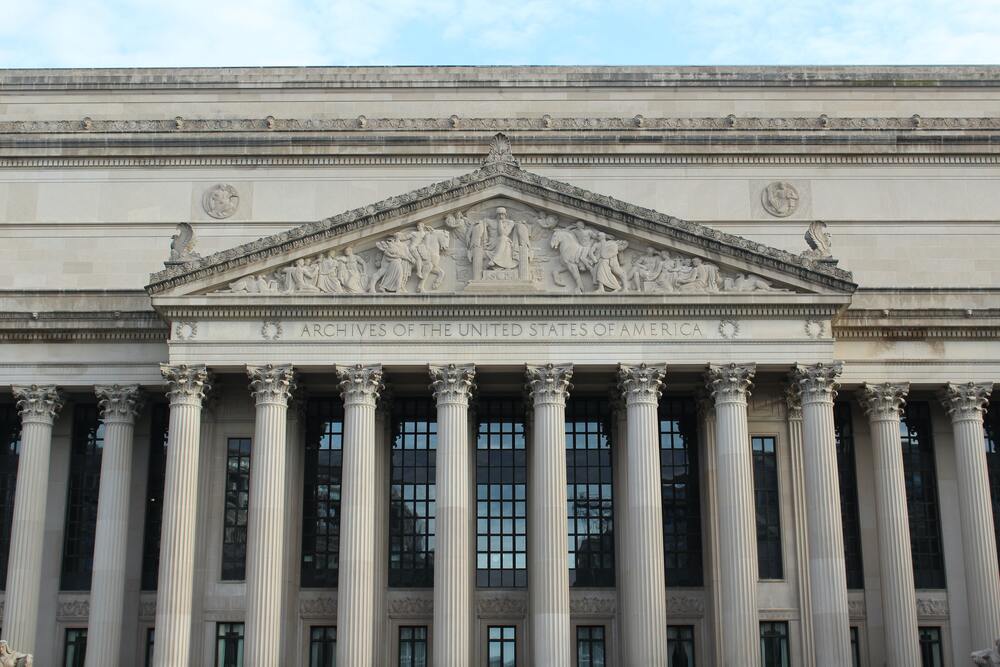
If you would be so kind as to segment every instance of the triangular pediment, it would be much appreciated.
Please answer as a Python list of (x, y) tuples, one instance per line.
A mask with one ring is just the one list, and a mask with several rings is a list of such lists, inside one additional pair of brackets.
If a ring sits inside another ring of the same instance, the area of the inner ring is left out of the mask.
[(215, 254), (172, 265), (153, 275), (147, 290), (154, 297), (198, 296), (280, 298), (291, 295), (333, 299), (366, 294), (380, 295), (589, 294), (597, 293), (663, 297), (701, 294), (750, 295), (828, 295), (848, 297), (856, 288), (849, 273), (826, 261), (796, 255), (521, 170), (501, 143), (494, 146), (482, 169)]

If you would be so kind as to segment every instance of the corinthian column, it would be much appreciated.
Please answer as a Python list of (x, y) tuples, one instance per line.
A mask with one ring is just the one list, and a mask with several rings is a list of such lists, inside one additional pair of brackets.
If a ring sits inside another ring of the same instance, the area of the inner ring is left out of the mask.
[(619, 370), (619, 386), (626, 405), (626, 437), (624, 505), (625, 541), (622, 550), (624, 560), (619, 569), (622, 574), (620, 579), (625, 663), (626, 667), (664, 666), (667, 660), (666, 633), (666, 599), (662, 521), (658, 403), (662, 390), (665, 364), (647, 366), (642, 364), (635, 366), (620, 365)]
[(791, 376), (799, 391), (802, 413), (803, 456), (809, 561), (809, 579), (814, 647), (816, 664), (834, 667), (851, 667), (853, 659), (851, 650), (845, 562), (833, 408), (833, 403), (838, 385), (837, 378), (842, 372), (843, 363), (821, 364), (810, 366), (796, 366)]
[(793, 374), (785, 393), (789, 434), (789, 447), (791, 462), (791, 475), (794, 512), (796, 557), (803, 659), (803, 667), (816, 667), (810, 586), (806, 505), (805, 476), (803, 458), (802, 410), (800, 390)]
[(571, 364), (526, 367), (527, 386), (533, 405), (532, 439), (528, 463), (530, 471), (528, 493), (530, 512), (528, 523), (528, 565), (531, 637), (536, 665), (571, 665), (573, 659), (570, 626), (567, 536), (568, 532), (565, 443), (565, 407), (573, 372)]
[(64, 404), (61, 392), (54, 386), (13, 386), (13, 391), (21, 418), (21, 451), (17, 475), (3, 619), (4, 636), (11, 648), (27, 653), (36, 653), (38, 648), (37, 628), (45, 522), (52, 430), (55, 419)]
[(717, 471), (721, 605), (721, 639), (723, 646), (724, 666), (729, 667), (750, 667), (760, 663), (757, 599), (758, 564), (757, 559), (755, 503), (751, 448), (747, 420), (747, 400), (755, 371), (755, 364), (729, 364), (720, 366), (710, 365), (706, 377), (707, 387), (715, 402), (716, 423)]
[(163, 364), (160, 371), (167, 381), (170, 409), (161, 534), (155, 625), (157, 636), (162, 639), (154, 644), (153, 667), (186, 667), (190, 662), (193, 607), (198, 477), (202, 403), (210, 387), (211, 378), (206, 366), (169, 365)]
[(869, 417), (874, 464), (881, 588), (885, 631), (887, 666), (892, 667), (909, 667), (921, 664), (916, 608), (916, 602), (901, 442), (900, 417), (910, 385), (886, 383), (873, 385), (866, 384), (861, 389), (860, 403)]
[(288, 536), (286, 532), (287, 467), (288, 459), (286, 438), (288, 400), (295, 388), (294, 370), (291, 365), (274, 366), (269, 364), (264, 366), (247, 366), (251, 392), (255, 400), (256, 412), (250, 478), (248, 517), (246, 589), (246, 667), (261, 667), (272, 664), (274, 647), (282, 646), (285, 557)]
[(359, 365), (336, 368), (345, 407), (342, 476), (340, 553), (338, 580), (338, 611), (337, 664), (354, 667), (374, 667), (375, 582), (376, 523), (374, 514), (376, 487), (375, 464), (376, 435), (375, 430), (375, 406), (383, 387), (381, 365)]
[(430, 366), (431, 387), (437, 404), (438, 439), (436, 465), (436, 531), (434, 561), (434, 583), (433, 664), (438, 667), (464, 667), (471, 662), (470, 639), (470, 622), (473, 615), (470, 582), (472, 555), (472, 535), (470, 530), (471, 466), (468, 411), (470, 395), (474, 387), (475, 368), (472, 364), (459, 366), (451, 364), (446, 366)]
[(125, 564), (127, 552), (129, 505), (135, 419), (142, 406), (142, 395), (138, 385), (112, 385), (94, 387), (105, 428), (101, 468), (94, 550), (86, 662), (87, 667), (117, 667), (121, 662), (120, 650), (126, 573)]
[(984, 445), (983, 412), (993, 388), (992, 383), (970, 384), (948, 384), (942, 393), (941, 400), (951, 419), (954, 438), (966, 586), (968, 594), (972, 647), (989, 647), (1000, 634), (1000, 584), (990, 491)]

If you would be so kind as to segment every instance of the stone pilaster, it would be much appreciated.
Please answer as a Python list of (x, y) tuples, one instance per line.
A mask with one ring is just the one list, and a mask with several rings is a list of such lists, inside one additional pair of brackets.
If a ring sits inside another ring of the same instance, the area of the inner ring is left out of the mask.
[(105, 428), (101, 468), (97, 520), (96, 525), (86, 659), (86, 667), (118, 667), (121, 663), (121, 631), (124, 608), (129, 511), (135, 418), (141, 410), (143, 397), (138, 385), (112, 385), (94, 387)]
[(528, 492), (529, 511), (528, 524), (528, 566), (530, 605), (530, 628), (533, 650), (533, 665), (571, 665), (573, 657), (570, 623), (567, 537), (568, 533), (565, 444), (565, 408), (573, 372), (571, 364), (548, 364), (526, 367), (527, 388), (532, 402), (533, 416), (528, 464), (530, 470)]
[(251, 393), (255, 401), (255, 425), (251, 459), (248, 519), (246, 583), (245, 655), (247, 667), (262, 667), (273, 663), (273, 647), (283, 646), (285, 559), (287, 536), (285, 531), (286, 515), (288, 454), (286, 441), (288, 401), (296, 386), (294, 369), (289, 365), (269, 365), (247, 367)]
[(843, 369), (842, 362), (795, 367), (791, 375), (800, 395), (802, 414), (802, 446), (805, 487), (808, 491), (805, 500), (809, 561), (809, 578), (815, 663), (835, 667), (851, 667), (853, 659), (851, 651), (846, 573), (833, 407), (838, 385), (837, 380)]
[(171, 639), (154, 643), (153, 667), (184, 667), (190, 663), (193, 607), (198, 487), (202, 404), (211, 384), (211, 377), (205, 365), (194, 366), (162, 364), (161, 372), (167, 381), (170, 409), (161, 534), (157, 600), (155, 622), (157, 636)]
[(667, 660), (666, 633), (666, 599), (662, 521), (658, 404), (662, 389), (666, 365), (620, 365), (618, 372), (620, 390), (626, 405), (626, 450), (625, 527), (624, 562), (619, 569), (625, 574), (617, 583), (624, 592), (622, 614), (625, 666), (665, 665)]
[(46, 505), (53, 424), (64, 404), (61, 392), (54, 386), (13, 386), (13, 392), (21, 418), (21, 450), (16, 483), (3, 622), (4, 637), (11, 647), (25, 653), (36, 653), (39, 645), (37, 634), (39, 601), (41, 584)]
[(374, 515), (376, 487), (375, 464), (376, 430), (375, 417), (376, 405), (383, 388), (381, 365), (359, 365), (336, 368), (345, 407), (342, 476), (340, 555), (338, 581), (338, 619), (337, 664), (355, 667), (374, 667), (374, 635), (376, 598), (375, 583), (376, 523)]
[(434, 583), (433, 664), (437, 667), (463, 667), (472, 663), (471, 638), (471, 622), (474, 616), (472, 605), (472, 591), (469, 585), (474, 555), (471, 530), (470, 500), (472, 496), (471, 457), (469, 438), (469, 400), (474, 387), (475, 369), (473, 365), (429, 366), (431, 386), (437, 405), (438, 440), (436, 464), (436, 547), (434, 557)]
[(755, 372), (755, 364), (710, 365), (706, 375), (706, 386), (715, 402), (718, 491), (718, 506), (722, 635), (716, 639), (723, 644), (724, 666), (729, 667), (751, 667), (759, 664), (759, 626), (757, 606), (758, 565), (757, 560), (755, 502), (751, 451), (747, 418), (747, 401)]
[(887, 662), (888, 667), (908, 667), (921, 664), (915, 594), (900, 428), (900, 419), (910, 384), (885, 383), (872, 385), (866, 383), (861, 390), (859, 400), (869, 418), (873, 454), (882, 600)]
[(1000, 586), (990, 490), (984, 446), (983, 412), (993, 389), (992, 383), (975, 384), (970, 382), (965, 384), (948, 383), (941, 395), (941, 402), (951, 419), (956, 461), (965, 576), (968, 596), (972, 646), (977, 648), (990, 646), (1000, 634)]
[(791, 465), (791, 476), (794, 513), (796, 559), (802, 643), (803, 663), (804, 667), (816, 667), (813, 635), (813, 618), (810, 586), (808, 536), (806, 514), (805, 474), (803, 460), (802, 410), (799, 386), (792, 377), (785, 393)]

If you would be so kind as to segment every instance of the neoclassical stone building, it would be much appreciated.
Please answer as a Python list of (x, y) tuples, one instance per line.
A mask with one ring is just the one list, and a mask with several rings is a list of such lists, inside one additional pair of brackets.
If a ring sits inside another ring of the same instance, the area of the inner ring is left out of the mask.
[(999, 636), (1000, 410), (987, 408), (1000, 367), (1000, 68), (356, 68), (0, 71), (0, 572), (3, 638), (42, 665), (131, 666), (659, 666), (958, 667)]

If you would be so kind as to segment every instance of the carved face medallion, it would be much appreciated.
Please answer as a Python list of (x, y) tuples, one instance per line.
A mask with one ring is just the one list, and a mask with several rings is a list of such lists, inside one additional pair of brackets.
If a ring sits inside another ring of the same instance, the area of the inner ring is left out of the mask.
[(776, 181), (767, 185), (762, 192), (762, 204), (765, 210), (770, 214), (777, 217), (787, 217), (793, 214), (798, 208), (800, 196), (796, 188), (786, 181)]
[(238, 208), (240, 199), (239, 194), (235, 188), (228, 184), (218, 184), (204, 192), (202, 203), (205, 211), (209, 216), (218, 219), (224, 219), (233, 215)]

